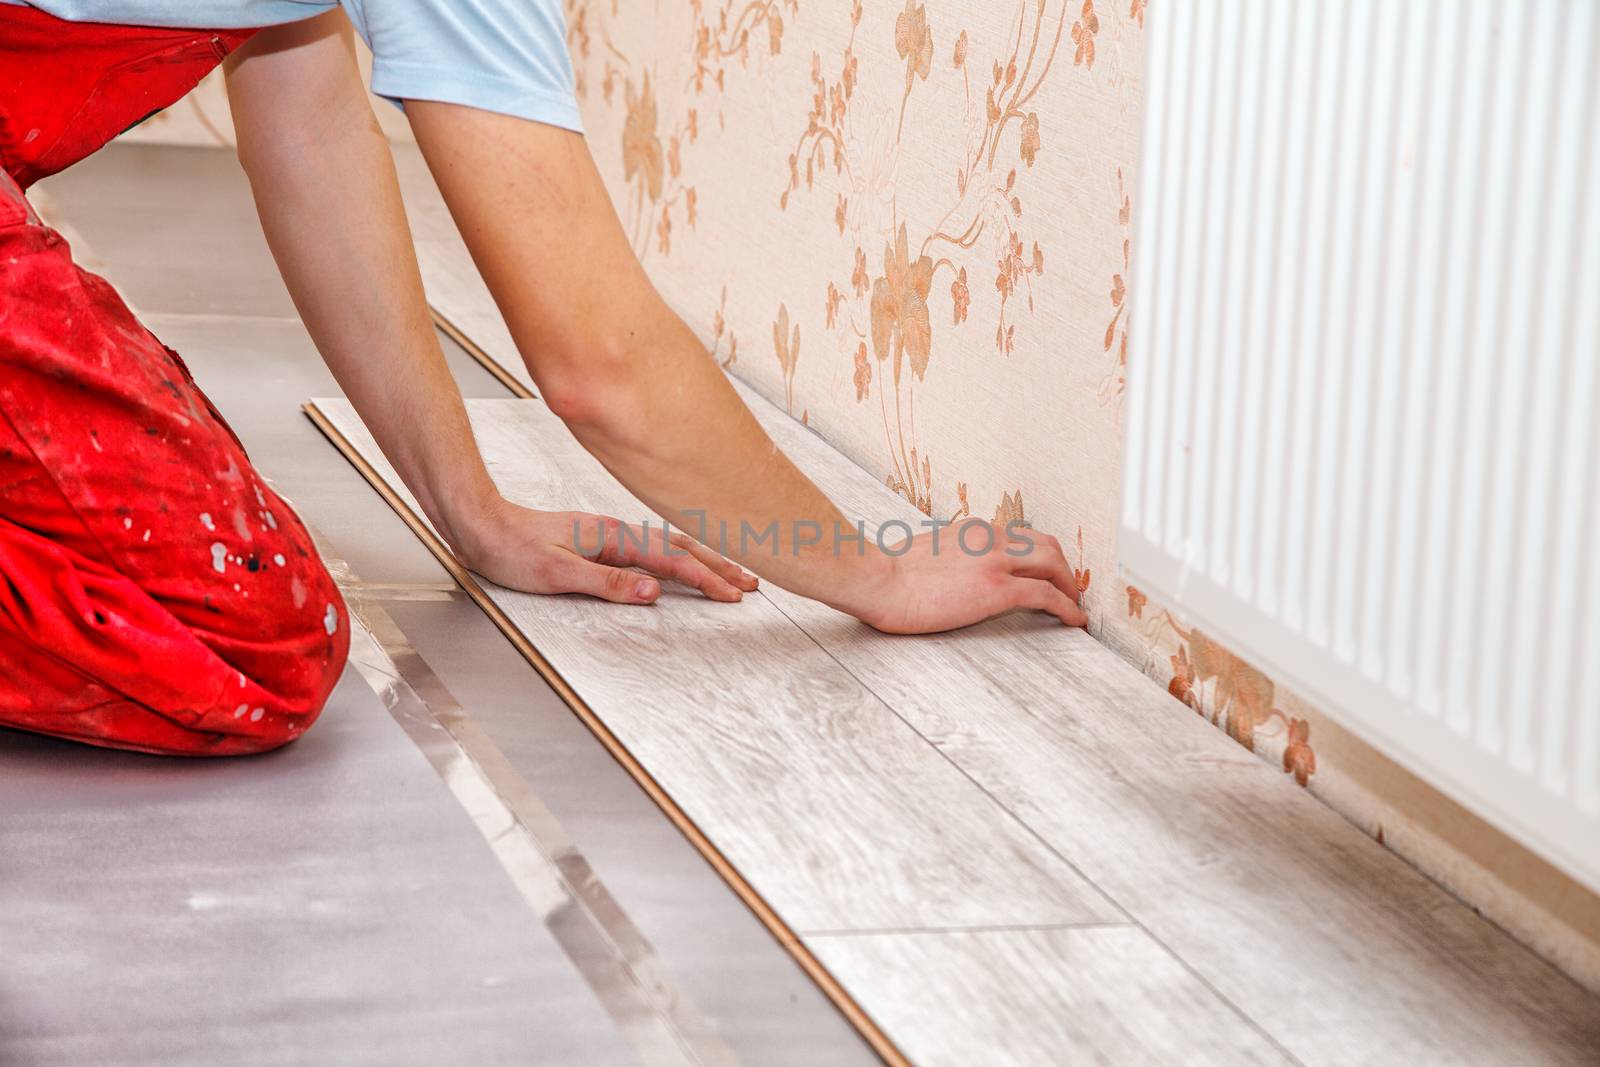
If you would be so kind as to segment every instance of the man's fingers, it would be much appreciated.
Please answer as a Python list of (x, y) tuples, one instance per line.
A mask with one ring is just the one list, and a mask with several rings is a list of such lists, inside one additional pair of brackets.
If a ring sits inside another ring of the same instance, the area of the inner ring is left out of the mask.
[[(636, 534), (636, 528), (626, 528), (635, 532), (629, 533), (618, 531), (618, 535), (608, 540), (597, 559), (600, 563), (616, 566), (641, 567), (660, 577), (674, 580), (698, 590), (710, 599), (726, 602), (735, 602), (743, 598), (740, 587), (720, 573), (693, 551), (694, 541), (684, 537), (685, 545), (674, 544), (670, 550), (659, 532), (647, 531), (648, 542)], [(712, 558), (728, 566), (733, 574), (742, 576), (742, 570), (706, 549)]]
[(742, 599), (742, 591), (693, 555), (669, 555), (661, 554), (640, 558), (636, 563), (651, 572), (695, 588), (710, 599), (726, 602), (736, 602)]
[(552, 576), (553, 587), (549, 592), (567, 592), (585, 594), (615, 603), (630, 604), (652, 604), (660, 595), (660, 584), (656, 579), (631, 570), (596, 563), (575, 554), (563, 554), (567, 557)]
[(1016, 586), (1014, 606), (1043, 611), (1054, 615), (1068, 626), (1087, 626), (1088, 617), (1079, 604), (1051, 582), (1026, 578), (1020, 578)]
[(760, 585), (756, 576), (747, 572), (736, 563), (684, 534), (678, 533), (671, 535), (673, 550), (687, 552), (724, 580), (745, 592), (753, 591)]
[(1012, 562), (1011, 573), (1018, 577), (1049, 582), (1076, 603), (1081, 601), (1081, 594), (1076, 577), (1061, 548), (1054, 540), (1042, 538), (1034, 539), (1031, 551), (1026, 555), (1011, 557)]
[[(639, 567), (661, 577), (674, 580), (698, 590), (711, 599), (727, 602), (740, 601), (743, 593), (756, 589), (759, 581), (736, 564), (682, 533), (674, 533), (668, 538), (660, 531), (624, 525), (615, 519), (603, 516), (585, 516), (583, 523), (585, 534), (592, 530), (597, 534), (598, 551), (587, 557), (595, 563), (612, 567)], [(579, 542), (587, 548), (588, 540)]]

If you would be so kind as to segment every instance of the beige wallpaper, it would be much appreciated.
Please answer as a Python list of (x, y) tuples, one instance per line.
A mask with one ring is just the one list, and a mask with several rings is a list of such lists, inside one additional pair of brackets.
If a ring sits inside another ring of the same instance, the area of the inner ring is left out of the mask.
[[(1600, 901), (1274, 683), (1169, 606), (1119, 581), (1115, 555), (1125, 362), (1139, 355), (1124, 315), (1137, 188), (1140, 69), (1146, 0), (674, 0), (567, 0), (569, 36), (590, 143), (635, 247), (661, 290), (724, 363), (931, 516), (1022, 517), (1068, 544), (1095, 633), (1189, 706), (1592, 987), (1600, 990)], [(209, 79), (194, 96), (134, 132), (140, 140), (226, 144), (232, 137), (219, 78)], [(392, 136), (409, 138), (398, 111), (378, 105)]]

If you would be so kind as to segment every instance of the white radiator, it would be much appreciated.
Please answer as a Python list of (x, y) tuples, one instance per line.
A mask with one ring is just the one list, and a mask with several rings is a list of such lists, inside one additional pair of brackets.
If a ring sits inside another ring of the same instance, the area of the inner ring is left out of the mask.
[(1600, 889), (1600, 42), (1597, 0), (1281, 2), (1277, 0), (1183, 0), (1149, 8), (1143, 142), (1135, 226), (1121, 554), (1130, 581), (1162, 596), (1281, 682), (1311, 698), (1376, 746), (1588, 884)]

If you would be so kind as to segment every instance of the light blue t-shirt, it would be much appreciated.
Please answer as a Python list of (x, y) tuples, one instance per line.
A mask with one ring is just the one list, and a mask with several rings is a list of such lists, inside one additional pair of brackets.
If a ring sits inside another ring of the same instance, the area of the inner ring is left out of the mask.
[(65, 20), (161, 27), (227, 29), (275, 25), (302, 20), (342, 7), (373, 54), (372, 92), (396, 101), (418, 99), (457, 103), (582, 131), (560, 0), (0, 0), (6, 3), (26, 3)]

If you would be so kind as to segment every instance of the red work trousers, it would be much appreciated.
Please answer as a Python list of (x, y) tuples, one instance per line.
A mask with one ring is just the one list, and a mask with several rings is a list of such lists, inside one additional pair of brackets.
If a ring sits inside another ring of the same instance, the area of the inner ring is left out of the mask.
[(130, 125), (177, 100), (251, 32), (168, 30), (62, 22), (27, 7), (0, 6), (0, 725), (104, 746), (164, 754), (229, 755), (267, 751), (296, 738), (315, 721), (342, 668), (350, 640), (346, 608), (301, 522), (256, 473), (240, 444), (178, 358), (138, 322), (108, 283), (74, 264), (66, 241), (36, 216), (20, 188), (89, 154)]

